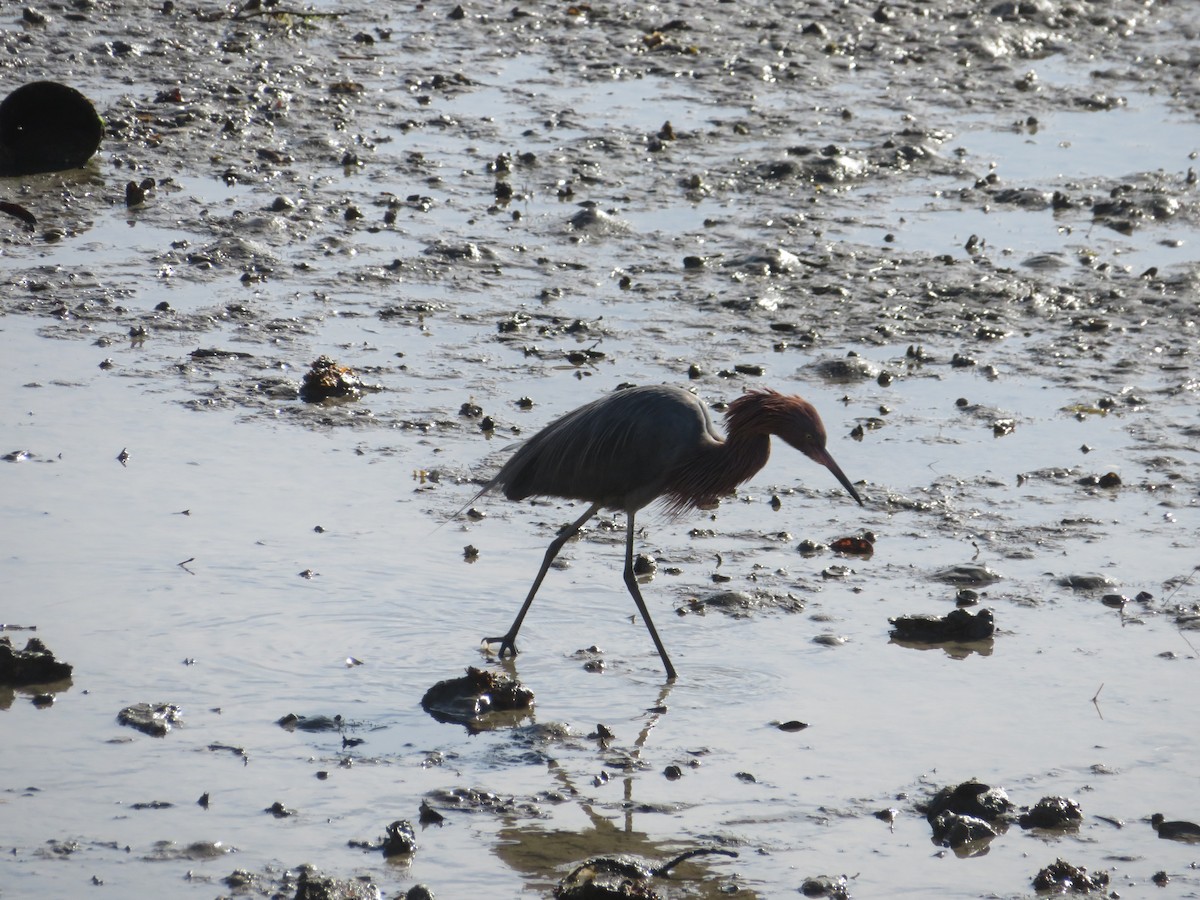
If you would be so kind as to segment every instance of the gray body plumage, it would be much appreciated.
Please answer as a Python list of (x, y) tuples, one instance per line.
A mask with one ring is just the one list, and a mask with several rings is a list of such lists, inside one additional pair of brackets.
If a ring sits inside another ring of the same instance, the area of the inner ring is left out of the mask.
[(607, 508), (635, 512), (662, 495), (680, 466), (705, 444), (717, 445), (723, 441), (703, 403), (687, 391), (672, 386), (645, 386), (619, 391), (585, 405), (557, 419), (521, 446), (483, 490), (501, 490), (510, 501), (540, 495), (555, 496), (597, 503)]

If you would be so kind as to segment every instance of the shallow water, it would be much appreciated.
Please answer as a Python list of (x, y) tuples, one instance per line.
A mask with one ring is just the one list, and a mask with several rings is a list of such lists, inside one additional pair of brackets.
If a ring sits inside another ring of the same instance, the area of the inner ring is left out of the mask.
[[(1089, 184), (1099, 172), (1119, 177), (1140, 172), (1184, 173), (1193, 166), (1200, 147), (1200, 128), (1193, 115), (1172, 109), (1163, 99), (1149, 92), (1126, 97), (1126, 103), (1106, 112), (1065, 110), (1045, 114), (1033, 126), (994, 114), (977, 115), (962, 121), (950, 142), (951, 150), (978, 173), (994, 172), (1007, 182), (1020, 185)], [(960, 187), (953, 177), (913, 183), (902, 193), (881, 192), (869, 198), (875, 202), (866, 222), (837, 232), (846, 239), (876, 244), (887, 233), (896, 252), (959, 253), (972, 235), (984, 238), (997, 254), (1018, 265), (1032, 261), (1051, 278), (1059, 268), (1069, 275), (1081, 259), (1098, 257), (1137, 273), (1154, 266), (1164, 268), (1197, 258), (1188, 233), (1154, 228), (1125, 236), (1048, 210), (1037, 212), (994, 206), (986, 208), (965, 208), (948, 196)]]
[[(31, 627), (76, 674), (49, 709), (36, 709), (25, 690), (0, 695), (0, 896), (78, 895), (96, 880), (131, 895), (225, 896), (234, 868), (270, 877), (307, 861), (336, 877), (369, 876), (390, 897), (421, 881), (441, 897), (543, 895), (582, 858), (622, 851), (661, 861), (694, 846), (731, 846), (739, 858), (700, 857), (654, 887), (666, 896), (780, 896), (814, 875), (848, 875), (854, 896), (1028, 897), (1035, 872), (1058, 857), (1110, 874), (1122, 897), (1150, 896), (1154, 872), (1168, 872), (1174, 897), (1200, 897), (1194, 847), (1157, 839), (1149, 815), (1195, 820), (1196, 640), (1174, 614), (1197, 608), (1196, 215), (1185, 174), (1200, 143), (1195, 86), (1182, 63), (1162, 66), (1150, 91), (1137, 64), (1114, 82), (1127, 102), (1107, 111), (1078, 112), (1120, 30), (1077, 23), (1058, 55), (993, 59), (954, 90), (905, 93), (882, 60), (926, 40), (931, 72), (946, 32), (916, 20), (857, 45), (857, 68), (773, 27), (684, 7), (586, 21), (538, 14), (535, 28), (497, 18), (454, 26), (424, 7), (379, 20), (364, 9), (288, 34), (264, 22), (189, 24), (177, 33), (193, 121), (169, 126), (160, 57), (89, 55), (97, 102), (114, 128), (131, 102), (158, 131), (119, 130), (85, 172), (0, 185), (40, 216), (33, 235), (8, 222), (0, 252), (0, 432), (29, 459), (0, 465), (2, 622)], [(805, 394), (823, 414), (833, 454), (867, 500), (859, 510), (830, 477), (781, 445), (766, 469), (716, 511), (675, 520), (645, 510), (638, 544), (660, 567), (643, 591), (682, 678), (670, 686), (620, 579), (623, 522), (609, 514), (564, 550), (523, 628), (514, 671), (538, 698), (529, 721), (473, 735), (425, 716), (418, 701), (431, 684), (485, 664), (478, 640), (508, 625), (556, 528), (580, 514), (571, 503), (478, 500), (484, 520), (451, 519), (518, 441), (566, 410), (626, 382), (686, 384), (694, 362), (698, 394), (713, 403), (760, 383)], [(917, 802), (970, 777), (1004, 788), (1020, 806), (1052, 794), (1077, 798), (1086, 816), (1077, 835), (1034, 835), (1013, 827), (970, 860), (934, 844)], [(980, 591), (999, 628), (990, 648), (918, 650), (889, 641), (889, 616), (950, 611), (956, 592), (937, 572), (974, 561), (1003, 576)], [(1178, 199), (1178, 214), (1118, 234), (1078, 207), (1062, 212), (1005, 205), (973, 185), (994, 164), (1005, 185), (1104, 197), (1119, 182)], [(830, 185), (760, 175), (801, 145), (837, 144), (871, 159), (862, 177)], [(294, 397), (304, 367), (324, 352), (384, 387), (353, 404), (308, 408)], [(446, 815), (406, 866), (347, 845), (416, 815), (424, 798)], [(73, 66), (53, 49), (58, 21), (23, 45), (13, 76), (74, 79)], [(186, 724), (159, 740), (117, 725), (117, 711), (140, 701), (180, 704)], [(882, 139), (917, 119), (935, 150), (923, 169), (880, 164)], [(1139, 19), (1140, 58), (1183, 56), (1192, 13), (1174, 27)], [(774, 602), (741, 616), (671, 612), (727, 588)], [(825, 542), (866, 529), (877, 537), (870, 559), (798, 554), (801, 539)], [(437, 791), (473, 787), (517, 800), (499, 811), (452, 811)], [(645, 37), (678, 15), (699, 52), (647, 53)], [(345, 734), (289, 732), (274, 723), (288, 713), (344, 716)], [(808, 12), (845, 42), (875, 6)], [(857, 380), (828, 379), (813, 364), (855, 354), (875, 368)], [(123, 207), (124, 181), (149, 173), (161, 182), (144, 208)], [(514, 201), (497, 204), (490, 162), (512, 152)], [(585, 200), (612, 214), (591, 231), (567, 226)], [(109, 40), (128, 13), (106, 7), (87, 27)], [(1059, 580), (1084, 573), (1110, 577), (1105, 589), (1074, 591)], [(490, 439), (459, 408), (470, 400), (498, 422)], [(247, 352), (243, 360), (193, 360), (196, 347)], [(211, 859), (175, 853), (199, 841), (232, 849)], [(669, 120), (681, 138), (653, 152), (647, 142)], [(601, 647), (604, 672), (586, 672), (577, 650)], [(361, 81), (363, 94), (331, 99), (328, 82)], [(1033, 67), (1045, 88), (1030, 95), (1011, 86)], [(391, 40), (352, 44), (352, 35), (387, 25)], [(1111, 471), (1122, 477), (1116, 490), (1078, 483)], [(294, 162), (262, 164), (259, 147), (282, 149)], [(600, 722), (617, 734), (608, 749), (588, 737)], [(1153, 596), (1110, 609), (1102, 593)], [(248, 92), (232, 105), (220, 89), (228, 77)], [(458, 72), (470, 82), (436, 86), (430, 76)], [(719, 375), (749, 362), (765, 375)], [(896, 807), (894, 831), (872, 814)], [(1011, 128), (1036, 112), (1037, 132)]]

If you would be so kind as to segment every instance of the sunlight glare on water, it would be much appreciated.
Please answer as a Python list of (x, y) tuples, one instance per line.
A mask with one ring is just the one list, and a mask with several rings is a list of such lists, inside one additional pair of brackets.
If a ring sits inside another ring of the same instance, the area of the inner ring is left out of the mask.
[[(1039, 115), (1036, 125), (971, 115), (953, 122), (953, 135), (942, 152), (958, 157), (978, 178), (994, 173), (1002, 186), (1051, 192), (1060, 188), (1072, 197), (1095, 191), (1094, 173), (1101, 172), (1119, 178), (1149, 171), (1180, 179), (1193, 166), (1200, 147), (1200, 124), (1151, 91), (1122, 92), (1123, 103), (1103, 111), (1054, 111)], [(987, 242), (986, 254), (1017, 265), (1031, 258), (1057, 257), (1064, 270), (1094, 257), (1139, 271), (1155, 266), (1164, 268), (1196, 258), (1196, 249), (1166, 224), (1148, 222), (1131, 234), (1119, 234), (1100, 224), (1092, 225), (1077, 214), (1058, 214), (1048, 208), (1033, 211), (981, 200), (978, 208), (964, 208), (951, 198), (972, 185), (956, 179), (916, 179), (909, 191), (873, 199), (860, 227), (839, 227), (836, 232), (842, 238), (877, 245), (886, 230), (895, 240), (890, 246), (897, 251), (963, 254), (963, 246), (973, 234)], [(1056, 86), (1058, 65), (1038, 66)]]
[[(114, 44), (121, 8), (105, 9), (93, 49), (113, 142), (78, 181), (32, 180), (20, 197), (53, 225), (66, 189), (88, 216), (60, 234), (7, 232), (0, 363), (2, 621), (16, 646), (36, 635), (75, 671), (42, 709), (32, 688), (0, 689), (0, 894), (216, 897), (235, 868), (261, 876), (310, 863), (341, 878), (371, 877), (390, 898), (424, 881), (440, 896), (546, 896), (572, 867), (595, 853), (632, 852), (658, 862), (695, 847), (737, 849), (740, 857), (701, 857), (654, 886), (670, 898), (793, 895), (808, 876), (846, 874), (854, 897), (1026, 897), (1035, 871), (1059, 857), (1115, 875), (1111, 893), (1131, 898), (1169, 871), (1173, 896), (1196, 897), (1194, 847), (1157, 839), (1149, 815), (1196, 819), (1194, 643), (1197, 454), (1189, 192), (1181, 187), (1180, 217), (1118, 234), (1073, 213), (1003, 207), (974, 182), (992, 170), (1004, 186), (1091, 193), (1142, 169), (1182, 178), (1200, 139), (1183, 106), (1126, 78), (1125, 104), (1097, 113), (1046, 102), (1035, 127), (1010, 104), (931, 105), (894, 77), (911, 9), (845, 6), (760, 24), (753, 6), (709, 11), (690, 25), (659, 10), (384, 8), (323, 3), (311, 22), (194, 21), (162, 43)], [(480, 639), (508, 628), (555, 533), (585, 509), (578, 500), (472, 498), (521, 441), (573, 408), (628, 384), (690, 384), (721, 426), (720, 404), (757, 385), (803, 394), (821, 411), (831, 452), (866, 500), (859, 508), (829, 473), (777, 439), (768, 465), (717, 507), (672, 519), (653, 506), (637, 514), (636, 549), (657, 565), (642, 591), (681, 678), (671, 685), (623, 583), (624, 516), (605, 511), (562, 550), (519, 636), (520, 657), (502, 663), (481, 652)], [(1003, 788), (1020, 807), (1053, 795), (1078, 799), (1085, 815), (1077, 833), (1033, 834), (1015, 825), (969, 860), (934, 842), (920, 806), (937, 790), (973, 778)], [(420, 707), (425, 690), (471, 666), (517, 675), (537, 697), (530, 715), (492, 730), (438, 723)], [(929, 170), (884, 169), (834, 184), (761, 172), (825, 146), (878, 150), (916, 119), (946, 140)], [(919, 647), (892, 640), (893, 617), (950, 613), (972, 573), (995, 579), (968, 585), (998, 624), (989, 642)], [(357, 401), (303, 404), (296, 385), (321, 354), (357, 371), (369, 388)], [(389, 822), (418, 819), (423, 800), (446, 816), (446, 825), (421, 827), (412, 860), (385, 860), (375, 845)], [(184, 724), (158, 739), (117, 724), (118, 711), (139, 702), (178, 704)], [(175, 99), (155, 99), (171, 42), (211, 58)], [(54, 18), (21, 34), (20, 66), (65, 66)], [(1097, 91), (1080, 59), (1036, 61), (1044, 93)], [(887, 57), (807, 22), (850, 11), (872, 29)], [(123, 184), (145, 171), (161, 182), (143, 208), (124, 207)], [(824, 379), (816, 365), (856, 355), (862, 378)], [(828, 544), (867, 534), (871, 555), (839, 556)], [(1032, 33), (1023, 3), (1015, 19), (980, 22)], [(605, 213), (594, 232), (572, 223), (588, 207)], [(289, 714), (327, 723), (323, 731), (281, 726)], [(1176, 280), (1121, 277), (1156, 264)], [(983, 77), (1024, 64), (996, 56)], [(1094, 588), (1070, 587), (1072, 576), (1109, 579)], [(963, 247), (972, 233), (985, 240), (978, 260)]]

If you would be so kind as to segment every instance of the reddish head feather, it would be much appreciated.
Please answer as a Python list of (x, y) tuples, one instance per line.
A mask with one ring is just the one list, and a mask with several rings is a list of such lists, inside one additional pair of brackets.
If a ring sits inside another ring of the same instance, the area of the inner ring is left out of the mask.
[(861, 503), (856, 491), (825, 449), (826, 433), (822, 422), (814, 407), (800, 397), (782, 394), (769, 389), (754, 389), (731, 402), (725, 413), (727, 435), (725, 441), (700, 448), (669, 477), (664, 493), (666, 511), (671, 514), (678, 514), (697, 507), (711, 505), (759, 472), (768, 461), (770, 450), (769, 437), (775, 435), (820, 464), (828, 467), (852, 496)]

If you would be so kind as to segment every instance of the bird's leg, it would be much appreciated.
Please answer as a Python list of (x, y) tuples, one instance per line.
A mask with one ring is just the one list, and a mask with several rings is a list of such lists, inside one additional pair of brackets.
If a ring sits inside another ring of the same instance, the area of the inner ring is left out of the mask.
[(561, 532), (549, 545), (540, 569), (520, 610), (508, 632), (504, 636), (483, 638), (483, 642), (487, 644), (500, 643), (499, 656), (502, 660), (507, 652), (514, 657), (517, 655), (515, 640), (533, 600), (551, 564), (567, 541), (576, 535), (585, 522), (593, 516), (600, 508), (602, 504), (596, 503), (590, 506), (584, 514)]
[(653, 623), (639, 588), (634, 569), (633, 549), (634, 543), (634, 512), (628, 511), (627, 519), (626, 555), (624, 573), (624, 581), (637, 606), (663, 662), (668, 680), (676, 680), (677, 674)]

